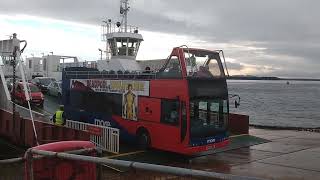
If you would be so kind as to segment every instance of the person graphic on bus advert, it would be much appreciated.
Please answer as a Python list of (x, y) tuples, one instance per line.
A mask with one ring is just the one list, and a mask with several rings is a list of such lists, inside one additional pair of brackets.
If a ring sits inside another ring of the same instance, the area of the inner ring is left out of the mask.
[(127, 93), (124, 94), (123, 101), (123, 114), (124, 118), (134, 120), (136, 120), (136, 105), (135, 103), (136, 99), (136, 95), (132, 92), (133, 88), (132, 84), (128, 84), (127, 90), (128, 89)]

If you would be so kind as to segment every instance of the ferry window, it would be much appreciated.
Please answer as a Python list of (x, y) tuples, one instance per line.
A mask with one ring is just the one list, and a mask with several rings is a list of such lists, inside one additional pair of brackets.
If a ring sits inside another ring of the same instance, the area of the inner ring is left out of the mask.
[(46, 65), (47, 67), (46, 63), (47, 63), (46, 59), (43, 59), (43, 70), (46, 70)]
[(111, 50), (112, 55), (115, 56), (116, 56), (116, 52), (117, 50), (116, 44), (113, 39), (112, 40), (108, 40), (109, 46)]
[(121, 39), (117, 39), (117, 46), (118, 48), (122, 46), (122, 42)]
[(32, 60), (29, 60), (29, 69), (32, 69)]
[(137, 47), (137, 43), (139, 42), (134, 41), (130, 41), (128, 44), (128, 55), (130, 56), (134, 56), (135, 54), (135, 50)]
[(118, 55), (124, 56), (125, 54), (126, 56), (127, 47), (128, 43), (127, 45), (127, 40), (126, 38), (122, 39), (124, 38), (118, 38), (116, 39), (117, 43), (116, 42), (118, 50)]
[(174, 100), (162, 100), (161, 105), (161, 122), (167, 124), (174, 125), (178, 125), (179, 123), (179, 102)]

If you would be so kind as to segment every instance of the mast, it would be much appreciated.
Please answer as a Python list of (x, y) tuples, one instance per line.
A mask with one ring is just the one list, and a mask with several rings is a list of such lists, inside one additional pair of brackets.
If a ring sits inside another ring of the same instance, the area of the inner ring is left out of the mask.
[(128, 1), (129, 0), (121, 0), (120, 5), (120, 14), (122, 15), (124, 23), (124, 32), (127, 32), (127, 15), (129, 10)]
[(137, 54), (139, 50), (140, 44), (143, 40), (142, 36), (139, 32), (138, 27), (130, 25), (128, 25), (128, 12), (130, 8), (129, 5), (128, 0), (120, 0), (120, 13), (121, 21), (114, 22), (110, 19), (103, 21), (102, 28), (102, 41), (106, 41), (106, 45), (107, 61), (105, 62), (100, 62), (104, 60), (98, 61), (98, 69), (100, 70), (109, 69), (126, 71), (130, 71), (141, 70), (139, 64), (135, 61)]

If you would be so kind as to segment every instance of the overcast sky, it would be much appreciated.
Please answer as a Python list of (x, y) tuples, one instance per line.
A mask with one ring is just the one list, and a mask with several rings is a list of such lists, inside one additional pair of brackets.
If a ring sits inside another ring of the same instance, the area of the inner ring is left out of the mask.
[[(172, 47), (184, 44), (211, 49), (224, 49), (228, 64), (231, 69), (232, 74), (247, 74), (263, 76), (300, 77), (320, 78), (320, 65), (318, 61), (320, 54), (320, 10), (320, 1), (302, 0), (225, 0), (221, 1), (213, 0), (130, 0), (129, 23), (139, 26), (144, 39), (137, 59), (150, 59), (167, 57)], [(100, 38), (100, 25), (102, 20), (108, 18), (119, 20), (119, 0), (79, 0), (75, 1), (67, 0), (0, 0), (0, 37), (3, 38), (14, 31), (19, 33), (19, 37), (27, 39), (29, 43), (26, 55), (52, 52), (67, 55), (76, 55), (83, 59), (99, 59), (99, 53), (97, 49), (103, 47)]]

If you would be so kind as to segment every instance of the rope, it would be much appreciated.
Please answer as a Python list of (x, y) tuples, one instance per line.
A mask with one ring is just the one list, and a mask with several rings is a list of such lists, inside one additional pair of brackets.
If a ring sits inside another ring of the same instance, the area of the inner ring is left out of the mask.
[(21, 57), (18, 58), (19, 67), (21, 75), (25, 90), (23, 91), (27, 91), (26, 94), (27, 92), (26, 97), (28, 94), (29, 98), (27, 100), (28, 106), (28, 108), (30, 115), (32, 121), (33, 129), (34, 134), (37, 145), (40, 145), (38, 139), (37, 132), (35, 126), (34, 120), (31, 107), (30, 102), (30, 97), (29, 90), (30, 88), (27, 82), (26, 83), (25, 74), (22, 63), (21, 62)]

